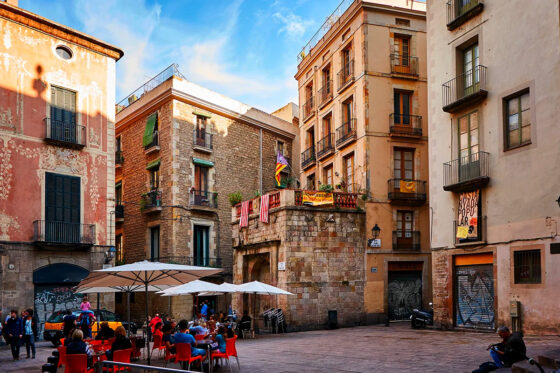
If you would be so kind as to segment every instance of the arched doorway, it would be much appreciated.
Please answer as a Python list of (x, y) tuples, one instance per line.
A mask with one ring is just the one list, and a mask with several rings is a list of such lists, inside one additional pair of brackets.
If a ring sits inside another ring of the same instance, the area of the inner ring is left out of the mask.
[[(246, 282), (259, 281), (264, 283), (271, 284), (271, 278), (270, 261), (268, 255), (256, 255), (248, 262), (248, 268)], [(260, 295), (244, 294), (244, 309), (254, 316), (258, 316), (265, 310), (271, 307), (271, 296)]]
[(40, 322), (40, 335), (42, 335), (43, 326), (48, 317), (54, 312), (69, 309), (78, 310), (81, 302), (81, 295), (73, 293), (72, 288), (76, 286), (79, 282), (89, 274), (88, 270), (82, 267), (76, 265), (65, 263), (56, 263), (39, 268), (33, 272), (33, 281), (35, 290), (34, 303), (34, 308)]

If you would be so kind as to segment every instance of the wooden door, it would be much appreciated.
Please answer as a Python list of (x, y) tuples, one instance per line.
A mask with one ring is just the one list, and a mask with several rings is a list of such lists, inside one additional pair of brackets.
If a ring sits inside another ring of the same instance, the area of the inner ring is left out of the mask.
[(394, 93), (394, 124), (398, 126), (410, 126), (411, 124), (410, 112), (412, 100), (412, 95), (410, 92), (396, 91)]
[(397, 211), (397, 247), (400, 249), (413, 249), (413, 211)]
[(410, 39), (404, 36), (395, 37), (395, 66), (396, 72), (403, 73), (410, 73)]
[[(397, 148), (394, 152), (394, 179), (401, 180), (414, 180), (414, 149), (403, 149)], [(395, 188), (399, 188), (399, 184), (397, 181), (395, 184)]]

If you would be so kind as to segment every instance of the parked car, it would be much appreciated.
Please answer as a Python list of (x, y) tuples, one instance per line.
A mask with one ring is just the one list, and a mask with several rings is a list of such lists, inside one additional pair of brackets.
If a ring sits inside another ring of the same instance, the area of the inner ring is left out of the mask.
[[(62, 330), (64, 325), (63, 320), (68, 311), (56, 311), (49, 317), (45, 323), (43, 337), (45, 340), (50, 341), (56, 348), (60, 343), (60, 339), (63, 338)], [(128, 324), (126, 321), (122, 321), (118, 315), (108, 310), (99, 310), (101, 311), (94, 310), (96, 318), (100, 323), (106, 320), (109, 324), (109, 327), (114, 330), (119, 326), (124, 326), (126, 330)], [(137, 330), (137, 325), (133, 322), (131, 322), (130, 327), (131, 333), (136, 334)], [(95, 322), (92, 327), (92, 334), (95, 339), (97, 332), (97, 322)], [(72, 311), (72, 314), (77, 317), (80, 315), (81, 311)]]

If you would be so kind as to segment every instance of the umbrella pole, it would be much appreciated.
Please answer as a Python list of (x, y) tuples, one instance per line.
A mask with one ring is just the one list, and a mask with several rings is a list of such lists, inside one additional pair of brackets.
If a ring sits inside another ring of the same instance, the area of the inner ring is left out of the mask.
[(171, 297), (168, 297), (168, 316), (171, 317)]
[(128, 333), (127, 336), (130, 337), (130, 328), (131, 324), (130, 317), (130, 291), (127, 291), (127, 317), (128, 321), (127, 332)]
[(99, 332), (99, 320), (101, 315), (100, 314), (100, 293), (97, 293), (97, 316), (98, 314), (97, 321), (97, 335)]
[[(146, 323), (146, 327), (149, 328), (148, 311), (148, 284), (149, 283), (145, 282), (145, 307)], [(147, 345), (147, 357), (148, 355), (147, 361), (148, 365), (151, 365), (149, 337), (147, 339), (146, 337)], [(147, 332), (147, 336), (149, 336), (149, 334)]]

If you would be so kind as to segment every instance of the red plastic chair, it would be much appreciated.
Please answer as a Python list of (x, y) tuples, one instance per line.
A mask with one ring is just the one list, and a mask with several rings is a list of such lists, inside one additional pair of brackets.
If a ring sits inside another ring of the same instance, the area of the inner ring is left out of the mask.
[(59, 356), (57, 368), (60, 368), (61, 366), (66, 364), (66, 351), (67, 347), (65, 346), (59, 346), (58, 348)]
[(168, 363), (172, 361), (175, 361), (176, 357), (176, 354), (172, 354), (169, 348), (166, 347), (165, 350), (165, 354), (164, 358), (165, 362), (165, 366), (167, 366)]
[(237, 362), (238, 367), (238, 371), (240, 371), (240, 365), (236, 348), (235, 343), (238, 337), (234, 336), (233, 338), (226, 338), (226, 352), (222, 353), (217, 351), (211, 353), (211, 359), (213, 363), (214, 359), (222, 358), (227, 360), (231, 372), (232, 372), (232, 368), (230, 360), (230, 357), (235, 357)]
[(197, 334), (196, 336), (195, 334), (195, 340), (198, 341), (203, 340), (205, 339), (205, 335), (201, 334)]
[(160, 358), (161, 357), (161, 353), (165, 348), (165, 347), (162, 343), (162, 336), (158, 335), (154, 335), (153, 338), (154, 339), (152, 349), (152, 355), (154, 350), (158, 350), (158, 354)]
[(190, 343), (175, 343), (176, 350), (176, 354), (175, 363), (183, 362), (188, 363), (187, 370), (190, 370), (190, 365), (194, 362), (199, 360), (201, 365), (204, 359), (204, 356), (197, 356), (193, 357), (191, 353), (192, 352)]
[(130, 339), (131, 341), (133, 351), (132, 356), (132, 358), (137, 358), (141, 357), (142, 352), (141, 349), (137, 348), (136, 342), (136, 338), (134, 337)]
[(66, 356), (66, 360), (65, 373), (95, 373), (94, 369), (88, 369), (87, 364), (87, 354), (70, 354)]
[[(133, 350), (131, 347), (130, 349), (118, 350), (113, 353), (113, 357), (112, 361), (116, 362), (125, 363), (131, 363), (131, 357)], [(131, 371), (131, 368), (127, 367), (115, 367), (109, 371), (113, 372), (130, 371)]]

